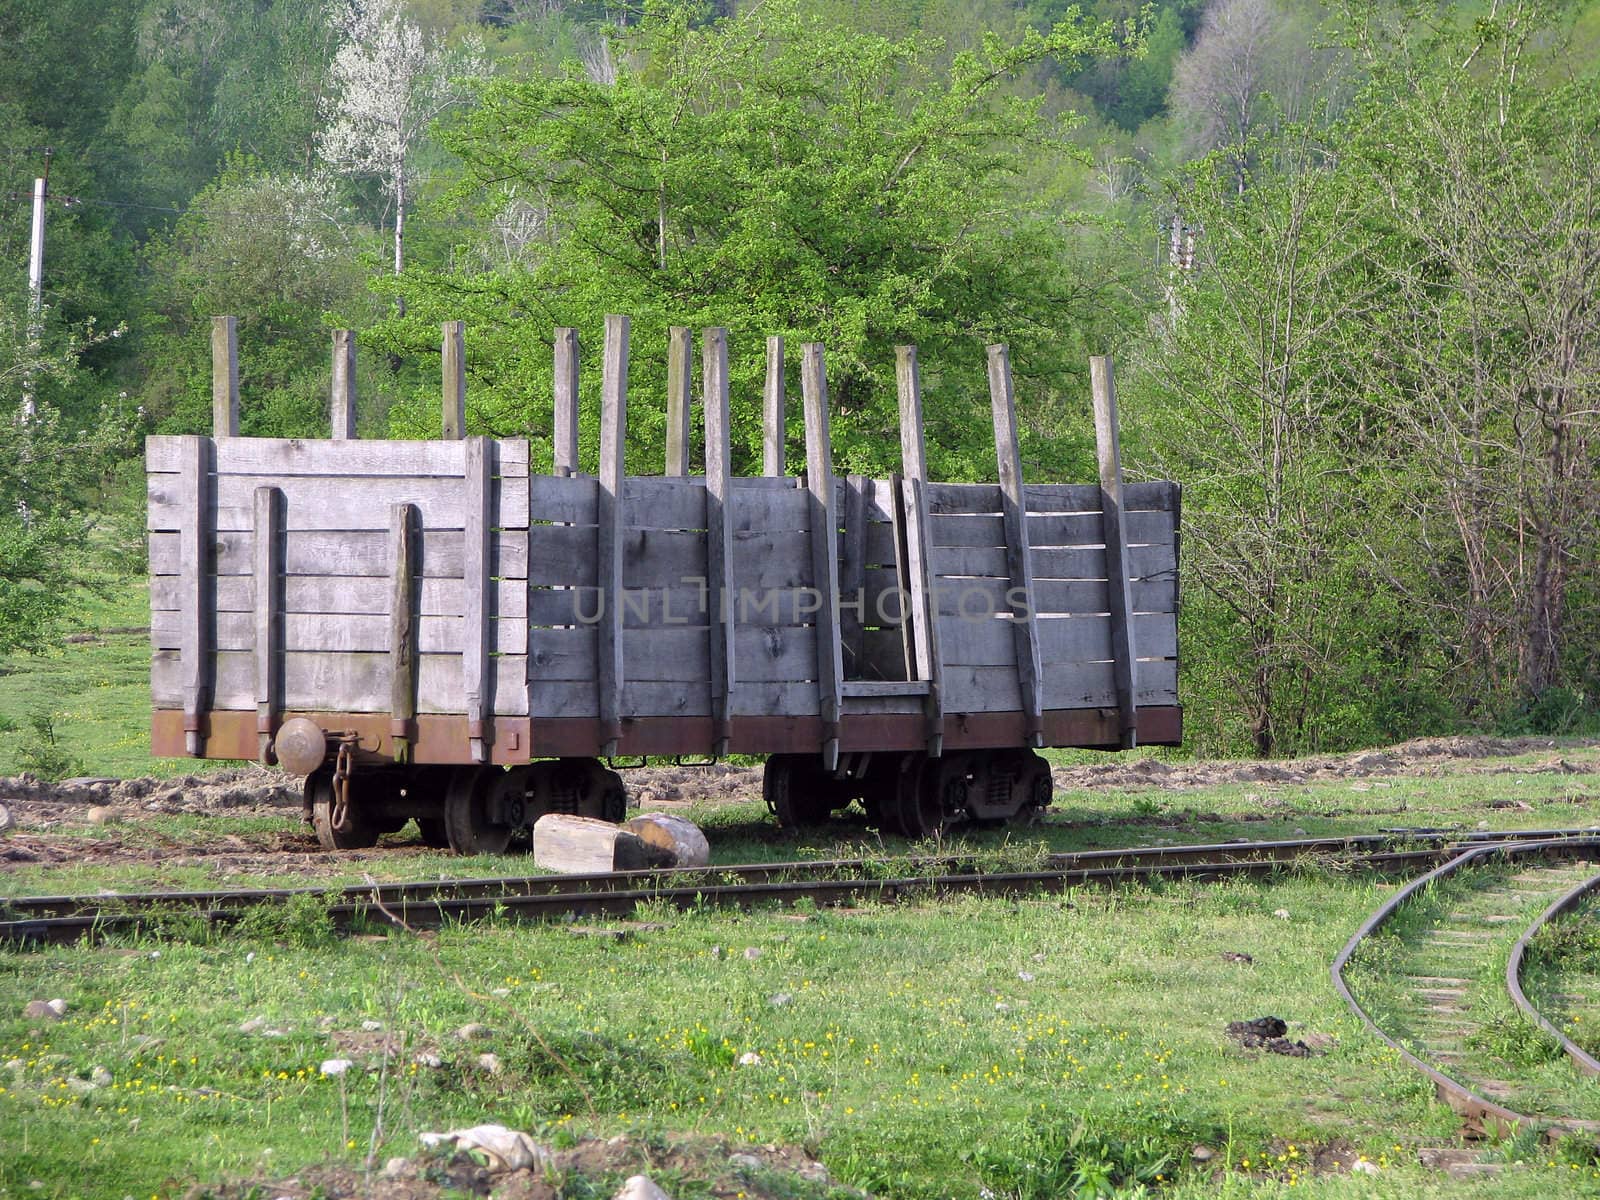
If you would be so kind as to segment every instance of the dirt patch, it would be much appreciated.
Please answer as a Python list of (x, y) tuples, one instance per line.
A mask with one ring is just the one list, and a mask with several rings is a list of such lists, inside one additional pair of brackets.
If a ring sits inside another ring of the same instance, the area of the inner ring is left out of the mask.
[(553, 1200), (572, 1191), (571, 1182), (581, 1178), (612, 1192), (628, 1177), (639, 1173), (651, 1177), (671, 1195), (678, 1180), (695, 1181), (696, 1193), (724, 1200), (794, 1200), (799, 1197), (841, 1194), (842, 1189), (831, 1183), (826, 1169), (797, 1146), (737, 1146), (720, 1138), (688, 1136), (646, 1140), (621, 1136), (608, 1139), (587, 1139), (553, 1154), (550, 1171), (491, 1172), (467, 1154), (421, 1155), (377, 1164), (371, 1173), (339, 1163), (313, 1167), (285, 1179), (256, 1178), (191, 1188), (186, 1200), (241, 1200), (264, 1194), (296, 1200), (356, 1200), (431, 1200), (446, 1196), (493, 1196), (502, 1200)]
[[(1149, 759), (1056, 769), (1053, 773), (1057, 790), (1075, 790), (1117, 788), (1139, 790), (1189, 790), (1231, 783), (1292, 785), (1318, 781), (1397, 777), (1425, 777), (1445, 774), (1546, 773), (1574, 774), (1600, 771), (1600, 763), (1574, 763), (1571, 759), (1600, 746), (1600, 738), (1569, 743), (1556, 753), (1557, 743), (1548, 737), (1499, 738), (1458, 736), (1412, 740), (1389, 748), (1287, 760), (1237, 760), (1174, 762)], [(1492, 760), (1550, 751), (1546, 760), (1512, 766)]]

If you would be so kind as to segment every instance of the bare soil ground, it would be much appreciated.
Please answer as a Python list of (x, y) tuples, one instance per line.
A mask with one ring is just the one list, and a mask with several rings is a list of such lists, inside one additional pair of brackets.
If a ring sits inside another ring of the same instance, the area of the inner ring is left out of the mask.
[(392, 1160), (369, 1173), (338, 1164), (305, 1170), (286, 1180), (253, 1179), (193, 1189), (188, 1200), (238, 1200), (265, 1195), (292, 1200), (428, 1200), (445, 1196), (494, 1196), (501, 1200), (555, 1200), (571, 1191), (566, 1185), (575, 1176), (612, 1189), (620, 1179), (640, 1173), (663, 1182), (669, 1195), (674, 1177), (697, 1181), (696, 1194), (708, 1194), (722, 1200), (793, 1200), (794, 1196), (847, 1194), (847, 1189), (830, 1188), (826, 1170), (796, 1146), (735, 1146), (718, 1137), (672, 1137), (656, 1142), (620, 1136), (607, 1139), (587, 1139), (553, 1154), (549, 1171), (523, 1170), (493, 1172), (465, 1153)]
[[(309, 829), (273, 827), (227, 832), (214, 829), (177, 830), (169, 820), (152, 825), (152, 817), (191, 816), (292, 818), (302, 803), (298, 778), (254, 766), (172, 779), (76, 779), (52, 783), (26, 776), (0, 778), (0, 803), (9, 811), (14, 827), (0, 839), (0, 865), (58, 863), (192, 865), (243, 873), (320, 874), (368, 859), (370, 850), (330, 854), (319, 849)], [(1228, 784), (1292, 785), (1331, 781), (1474, 774), (1573, 774), (1600, 771), (1600, 739), (1557, 743), (1548, 738), (1449, 737), (1417, 740), (1384, 749), (1289, 760), (1168, 761), (1120, 756), (1099, 764), (1055, 768), (1056, 792), (1161, 791), (1179, 793)], [(676, 809), (760, 800), (761, 770), (720, 765), (705, 767), (658, 766), (627, 771), (630, 800), (645, 809)], [(435, 853), (407, 836), (381, 849), (386, 859)]]

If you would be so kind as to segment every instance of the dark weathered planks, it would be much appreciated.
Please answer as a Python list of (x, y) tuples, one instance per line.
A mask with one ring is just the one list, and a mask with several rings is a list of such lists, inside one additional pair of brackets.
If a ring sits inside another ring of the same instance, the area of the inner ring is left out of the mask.
[(356, 338), (353, 330), (334, 330), (332, 336), (332, 359), (330, 397), (330, 435), (336, 442), (357, 438), (356, 353)]
[(727, 753), (731, 731), (729, 700), (738, 678), (733, 604), (731, 600), (733, 542), (731, 520), (731, 425), (726, 329), (708, 328), (702, 333), (706, 479), (704, 494), (707, 552), (709, 690), (715, 742), (713, 751), (718, 757)]
[(780, 336), (769, 336), (766, 345), (766, 370), (763, 403), (763, 475), (770, 477), (782, 477), (785, 473), (785, 408), (786, 404), (785, 383), (784, 339)]
[(413, 724), (417, 711), (417, 691), (416, 670), (418, 655), (416, 604), (416, 557), (419, 521), (414, 505), (403, 502), (392, 505), (390, 538), (392, 555), (389, 585), (389, 610), (386, 618), (389, 659), (389, 694), (390, 732), (396, 761), (406, 761), (414, 734)]
[[(183, 459), (182, 484), (185, 515), (182, 527), (173, 537), (174, 571), (180, 578), (180, 613), (182, 621), (181, 660), (181, 695), (187, 752), (194, 757), (202, 753), (202, 719), (211, 702), (212, 684), (209, 671), (214, 619), (212, 613), (209, 552), (213, 534), (209, 527), (211, 475), (211, 441), (202, 437), (182, 438)], [(241, 573), (253, 564), (241, 564)]]
[(1035, 745), (1042, 745), (1041, 661), (1038, 634), (1032, 615), (1036, 611), (1032, 554), (1027, 532), (1020, 451), (1008, 351), (1003, 345), (988, 346), (989, 377), (1005, 535), (1006, 568), (1012, 585), (1009, 595), (1015, 598), (1012, 623), (1019, 688), (1028, 740)]
[(494, 698), (490, 691), (494, 680), (488, 668), (493, 622), (491, 582), (493, 557), (493, 529), (492, 444), (486, 436), (467, 439), (466, 470), (463, 490), (464, 514), (463, 557), (464, 609), (461, 647), (463, 682), (471, 760), (480, 764), (489, 761), (487, 739), (491, 736)]
[(217, 316), (212, 318), (212, 414), (213, 437), (236, 437), (239, 431), (239, 395), (237, 318), (233, 316)]
[(560, 477), (575, 475), (578, 469), (579, 383), (579, 349), (578, 332), (575, 328), (564, 327), (555, 329), (553, 353), (554, 380), (553, 387), (553, 435), (552, 439), (553, 475)]
[(1107, 564), (1109, 614), (1114, 675), (1124, 750), (1135, 747), (1137, 737), (1136, 699), (1139, 645), (1135, 633), (1128, 558), (1128, 539), (1123, 510), (1123, 488), (1113, 367), (1110, 357), (1094, 355), (1091, 359), (1091, 382), (1101, 494), (1103, 534)]
[(807, 449), (807, 489), (811, 498), (811, 544), (814, 585), (822, 602), (816, 642), (818, 704), (823, 726), (823, 764), (830, 772), (837, 766), (839, 747), (840, 687), (843, 675), (837, 615), (839, 595), (836, 498), (831, 461), (831, 440), (829, 430), (829, 407), (823, 346), (819, 343), (807, 343), (802, 350), (802, 387)]
[(442, 335), (441, 354), (442, 388), (441, 436), (444, 441), (460, 440), (465, 434), (465, 398), (466, 392), (465, 369), (464, 321), (446, 321), (441, 324)]
[(897, 557), (896, 598), (910, 620), (903, 622), (909, 636), (914, 678), (928, 682), (924, 706), (927, 723), (927, 752), (934, 757), (942, 755), (943, 727), (943, 663), (929, 552), (931, 530), (927, 499), (927, 472), (920, 374), (916, 346), (903, 345), (896, 349), (897, 389), (901, 437), (902, 481), (899, 495), (888, 502), (903, 516), (899, 531), (903, 544)]
[[(387, 530), (287, 532), (284, 538), (284, 571), (291, 576), (321, 576), (333, 569), (346, 576), (387, 577), (390, 567)], [(458, 530), (424, 530), (419, 537), (419, 573), (428, 578), (461, 578), (463, 570), (463, 533)], [(250, 574), (254, 538), (247, 532), (215, 535), (214, 571), (218, 576)], [(529, 552), (527, 535), (494, 534), (492, 546), (494, 576), (525, 579)], [(150, 572), (154, 575), (177, 575), (184, 557), (180, 551), (180, 532), (151, 533), (149, 541)], [(593, 538), (587, 543), (592, 553)]]
[(614, 756), (619, 737), (624, 666), (620, 595), (624, 583), (623, 487), (630, 320), (625, 316), (607, 315), (603, 359), (599, 488), (597, 494), (597, 584), (607, 604), (597, 627), (597, 681), (603, 755)]
[(667, 366), (665, 476), (683, 478), (689, 474), (691, 436), (690, 423), (692, 356), (691, 331), (688, 327), (674, 326), (669, 329), (668, 362)]
[[(254, 603), (252, 617), (255, 659), (258, 759), (268, 765), (268, 753), (281, 711), (281, 674), (279, 658), (283, 648), (284, 620), (282, 597), (282, 493), (274, 487), (260, 487), (255, 494), (254, 559), (252, 577)], [(214, 614), (213, 620), (220, 626), (221, 614)], [(155, 621), (152, 613), (152, 638), (155, 634)]]

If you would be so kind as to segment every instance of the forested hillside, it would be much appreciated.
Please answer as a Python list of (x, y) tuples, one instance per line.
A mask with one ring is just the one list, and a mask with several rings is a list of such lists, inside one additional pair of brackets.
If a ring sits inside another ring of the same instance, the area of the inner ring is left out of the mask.
[[(1450, 6), (1299, 0), (1102, 0), (1082, 7), (1053, 0), (788, 0), (700, 5), (508, 0), (9, 0), (0, 9), (0, 409), (0, 656), (48, 651), (61, 637), (82, 578), (139, 570), (140, 435), (209, 427), (209, 317), (238, 316), (244, 433), (278, 436), (325, 434), (330, 329), (359, 329), (362, 432), (426, 437), (435, 417), (439, 320), (468, 322), (469, 429), (548, 439), (551, 328), (575, 324), (595, 343), (606, 311), (633, 315), (640, 394), (659, 395), (666, 325), (727, 325), (733, 348), (736, 468), (757, 456), (762, 334), (827, 342), (841, 470), (893, 467), (893, 345), (922, 347), (934, 469), (947, 478), (993, 477), (982, 345), (1012, 345), (1028, 472), (1042, 481), (1092, 476), (1087, 355), (1116, 354), (1130, 469), (1184, 482), (1183, 690), (1196, 749), (1267, 754), (1347, 747), (1463, 728), (1563, 731), (1600, 721), (1600, 443), (1600, 4), (1513, 0)], [(33, 179), (49, 170), (42, 309), (32, 315), (27, 280)], [(630, 430), (633, 461), (658, 460), (662, 433), (643, 419)]]

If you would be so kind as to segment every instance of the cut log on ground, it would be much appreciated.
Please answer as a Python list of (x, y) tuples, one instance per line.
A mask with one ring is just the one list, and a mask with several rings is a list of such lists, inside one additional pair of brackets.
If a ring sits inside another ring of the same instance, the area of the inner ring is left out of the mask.
[(533, 848), (535, 865), (543, 869), (574, 874), (654, 868), (673, 865), (671, 852), (652, 845), (636, 834), (612, 823), (592, 818), (550, 812), (539, 818), (533, 828)]
[(684, 817), (668, 813), (654, 812), (641, 815), (625, 823), (623, 827), (651, 845), (673, 855), (673, 865), (680, 867), (704, 867), (710, 865), (710, 850), (708, 840), (698, 826)]

